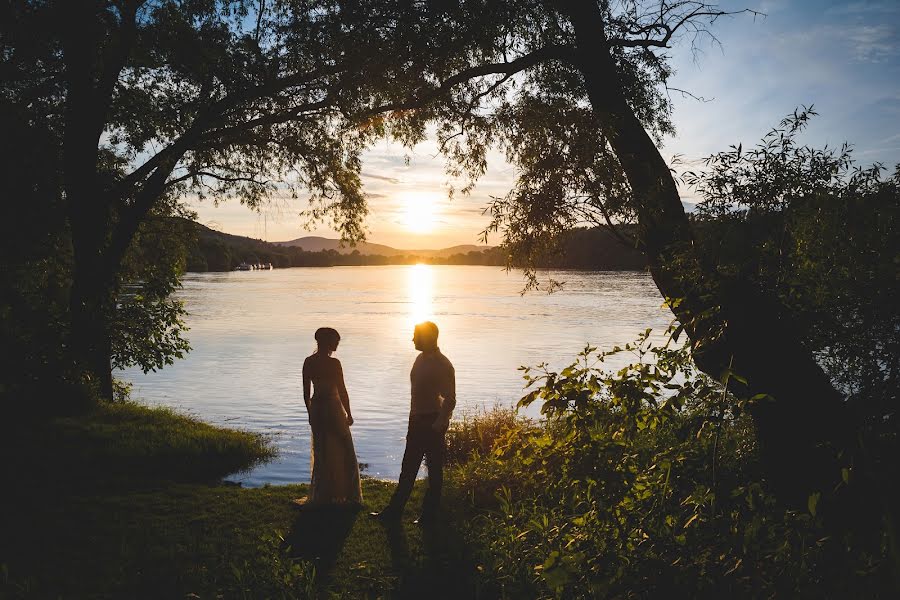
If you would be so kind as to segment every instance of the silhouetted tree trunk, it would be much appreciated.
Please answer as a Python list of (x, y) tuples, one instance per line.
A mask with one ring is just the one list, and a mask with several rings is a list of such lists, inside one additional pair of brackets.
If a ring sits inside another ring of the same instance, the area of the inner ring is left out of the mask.
[(705, 263), (695, 244), (693, 233), (668, 165), (626, 101), (604, 31), (604, 23), (595, 1), (575, 0), (567, 4), (577, 41), (576, 55), (594, 112), (617, 155), (636, 199), (640, 234), (656, 284), (665, 297), (673, 300), (672, 309), (694, 344), (696, 363), (704, 372), (720, 380), (729, 370), (747, 379), (746, 393), (772, 396), (749, 404), (758, 430), (763, 462), (773, 483), (783, 499), (804, 506), (809, 493), (831, 489), (840, 476), (839, 464), (826, 443), (837, 449), (847, 448), (847, 425), (843, 399), (771, 301), (739, 281), (726, 281)]
[(71, 295), (71, 303), (72, 351), (83, 372), (89, 375), (92, 381), (96, 383), (101, 399), (111, 399), (113, 394), (111, 368), (111, 352), (110, 327), (107, 317), (111, 309), (104, 301), (104, 297), (112, 294), (86, 276), (78, 279), (77, 274)]
[(63, 183), (71, 231), (74, 265), (70, 305), (71, 333), (71, 350), (80, 367), (97, 383), (102, 396), (111, 398), (112, 392), (108, 329), (103, 299), (110, 287), (100, 271), (105, 234), (108, 226), (109, 210), (102, 202), (98, 181), (99, 142), (103, 121), (97, 117), (102, 108), (96, 105), (99, 99), (95, 93), (95, 75), (97, 68), (95, 24), (96, 15), (78, 3), (72, 3), (69, 10), (62, 12), (68, 18), (63, 38), (65, 58), (66, 95), (63, 142)]
[[(128, 0), (119, 6), (121, 24), (109, 36), (101, 17), (106, 9), (104, 1), (66, 3), (61, 11), (62, 21), (55, 26), (60, 27), (64, 55), (66, 92), (62, 156), (63, 166), (63, 185), (71, 234), (74, 261), (70, 308), (72, 354), (83, 370), (96, 382), (101, 398), (112, 399), (110, 319), (112, 315), (115, 288), (122, 257), (138, 226), (133, 215), (124, 214), (114, 215), (107, 191), (102, 184), (99, 143), (106, 124), (115, 85), (134, 43), (136, 11), (142, 2)], [(142, 216), (149, 212), (150, 204), (142, 208)], [(131, 233), (117, 236), (116, 232), (124, 229)]]

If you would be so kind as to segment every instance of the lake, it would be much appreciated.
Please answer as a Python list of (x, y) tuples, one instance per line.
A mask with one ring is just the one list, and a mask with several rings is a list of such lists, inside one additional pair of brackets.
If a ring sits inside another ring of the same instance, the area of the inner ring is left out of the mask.
[(341, 360), (355, 421), (352, 431), (359, 461), (368, 465), (366, 475), (389, 479), (398, 478), (409, 407), (409, 371), (416, 355), (411, 341), (413, 324), (430, 318), (440, 327), (439, 345), (456, 368), (458, 402), (455, 416), (500, 404), (511, 406), (524, 394), (520, 366), (546, 362), (553, 367), (568, 365), (587, 343), (603, 349), (634, 340), (638, 333), (651, 326), (660, 336), (672, 318), (648, 273), (554, 271), (548, 275), (565, 283), (560, 292), (520, 294), (524, 281), (520, 272), (507, 272), (499, 267), (414, 265), (284, 269), (265, 271), (187, 274), (180, 295), (189, 311), (187, 335), (193, 348), (186, 358), (156, 373), (144, 374), (132, 368), (118, 375), (134, 385), (132, 397), (147, 404), (174, 407), (209, 422), (270, 434), (281, 453), (275, 461), (229, 479), (251, 486), (309, 481), (310, 434), (302, 398), (301, 369), (304, 358), (315, 350), (314, 331), (321, 326), (335, 327), (343, 337), (335, 356)]

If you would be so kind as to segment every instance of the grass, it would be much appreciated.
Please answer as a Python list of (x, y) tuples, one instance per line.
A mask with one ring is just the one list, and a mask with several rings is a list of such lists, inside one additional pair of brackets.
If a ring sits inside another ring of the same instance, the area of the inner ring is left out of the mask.
[(162, 479), (181, 481), (216, 481), (227, 474), (248, 469), (275, 456), (275, 448), (261, 435), (243, 431), (216, 427), (167, 408), (150, 408), (131, 402), (102, 405), (90, 413), (29, 423), (7, 423), (2, 432), (9, 453), (19, 458), (12, 466), (17, 479), (30, 479), (32, 475), (50, 474), (53, 481), (65, 480), (73, 486), (81, 480), (95, 486), (100, 480), (121, 483), (122, 478), (145, 482)]
[[(434, 528), (412, 526), (424, 487), (418, 482), (402, 522), (387, 528), (364, 513), (384, 508), (395, 484), (364, 479), (365, 510), (301, 510), (291, 501), (308, 493), (303, 484), (246, 489), (221, 483), (221, 476), (270, 458), (274, 452), (265, 437), (214, 427), (171, 411), (127, 404), (104, 407), (92, 414), (27, 425), (6, 419), (0, 438), (8, 462), (7, 485), (0, 499), (0, 598), (395, 598), (648, 597), (660, 592), (688, 597), (816, 596), (891, 597), (881, 550), (847, 546), (841, 537), (831, 542), (812, 515), (781, 508), (757, 481), (744, 473), (744, 448), (752, 433), (737, 424), (715, 432), (689, 413), (637, 432), (625, 454), (614, 440), (621, 413), (597, 411), (593, 429), (580, 436), (565, 423), (531, 422), (502, 407), (466, 416), (452, 424), (448, 437), (448, 471), (441, 519)], [(705, 486), (711, 448), (718, 453), (717, 496)], [(675, 467), (657, 469), (663, 459)]]
[(452, 422), (447, 434), (447, 443), (446, 460), (448, 465), (459, 465), (467, 463), (477, 456), (484, 456), (490, 454), (496, 442), (509, 431), (524, 426), (528, 422), (516, 413), (514, 408), (497, 405), (489, 410), (485, 409), (469, 414), (463, 414), (461, 418)]
[[(12, 504), (3, 511), (0, 553), (6, 580), (0, 579), (0, 597), (116, 598), (183, 598), (192, 593), (202, 598), (310, 597), (324, 590), (339, 597), (412, 598), (435, 585), (431, 597), (474, 597), (473, 588), (459, 568), (465, 561), (464, 548), (445, 527), (426, 532), (411, 524), (419, 498), (413, 496), (407, 516), (397, 527), (384, 527), (363, 512), (298, 510), (290, 501), (305, 494), (305, 485), (255, 488), (185, 484), (170, 485), (115, 494), (29, 497), (27, 506)], [(379, 509), (385, 505), (394, 484), (366, 479), (364, 486), (368, 509)]]
[(447, 496), (445, 516), (434, 528), (424, 530), (411, 524), (421, 503), (422, 485), (418, 483), (401, 524), (387, 528), (365, 514), (385, 507), (395, 484), (369, 479), (364, 480), (365, 509), (361, 512), (300, 510), (291, 500), (306, 494), (303, 484), (246, 489), (217, 482), (225, 474), (247, 468), (274, 455), (266, 439), (248, 433), (213, 427), (167, 409), (151, 409), (130, 403), (103, 407), (95, 413), (6, 430), (7, 456), (16, 456), (0, 505), (0, 598), (264, 598), (344, 597), (349, 598), (463, 598), (479, 596), (469, 551), (452, 525), (463, 506)]

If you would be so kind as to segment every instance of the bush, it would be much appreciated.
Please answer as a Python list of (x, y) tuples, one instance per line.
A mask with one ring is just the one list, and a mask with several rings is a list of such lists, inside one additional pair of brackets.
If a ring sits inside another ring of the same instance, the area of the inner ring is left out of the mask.
[[(573, 364), (557, 373), (542, 366), (525, 370), (531, 390), (519, 406), (541, 401), (544, 420), (536, 424), (520, 423), (495, 440), (491, 452), (474, 453), (474, 458), (454, 471), (457, 490), (469, 500), (474, 514), (465, 531), (483, 569), (485, 587), (502, 597), (555, 597), (736, 596), (740, 597), (851, 596), (876, 597), (889, 587), (889, 570), (882, 547), (873, 552), (853, 545), (852, 538), (827, 537), (816, 513), (816, 496), (803, 513), (787, 510), (771, 495), (757, 466), (754, 429), (741, 404), (724, 392), (721, 384), (695, 371), (686, 350), (650, 347), (646, 333), (635, 343), (603, 354), (588, 346)], [(634, 352), (637, 362), (610, 375), (599, 368), (607, 356), (621, 352)]]
[(445, 460), (447, 465), (457, 465), (466, 463), (477, 457), (490, 454), (497, 440), (502, 437), (510, 430), (527, 426), (527, 421), (519, 417), (515, 409), (511, 407), (504, 407), (497, 405), (489, 411), (484, 409), (470, 414), (464, 414), (461, 420), (453, 421), (448, 430), (446, 436), (447, 446)]

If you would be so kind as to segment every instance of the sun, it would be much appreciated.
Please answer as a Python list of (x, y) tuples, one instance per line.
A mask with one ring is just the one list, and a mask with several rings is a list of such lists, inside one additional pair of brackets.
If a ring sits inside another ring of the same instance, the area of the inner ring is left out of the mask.
[(425, 234), (430, 233), (434, 230), (436, 222), (436, 213), (438, 194), (431, 192), (406, 192), (399, 196), (404, 208), (403, 223), (408, 231), (419, 234)]
[(417, 264), (409, 267), (407, 273), (409, 312), (410, 326), (433, 318), (434, 305), (434, 276), (432, 266), (423, 264)]

